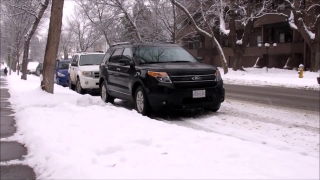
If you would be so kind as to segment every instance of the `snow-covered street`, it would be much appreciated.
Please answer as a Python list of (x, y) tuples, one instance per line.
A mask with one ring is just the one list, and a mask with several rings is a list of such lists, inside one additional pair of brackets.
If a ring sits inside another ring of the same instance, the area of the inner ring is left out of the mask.
[(229, 179), (233, 178), (268, 179), (312, 179), (319, 178), (319, 112), (305, 111), (297, 111), (256, 104), (245, 103), (240, 101), (226, 100), (218, 113), (211, 113), (199, 114), (189, 117), (150, 118), (142, 116), (135, 111), (125, 107), (106, 104), (98, 97), (87, 95), (80, 95), (66, 88), (55, 85), (55, 94), (49, 94), (41, 91), (39, 77), (28, 76), (28, 81), (21, 81), (18, 76), (12, 75), (8, 77), (11, 96), (10, 100), (16, 112), (17, 133), (4, 141), (16, 140), (24, 144), (28, 149), (28, 154), (23, 161), (12, 160), (1, 164), (28, 164), (34, 169), (38, 179), (184, 179)]
[[(229, 72), (226, 74), (221, 73), (223, 79), (225, 83), (230, 84), (239, 84), (255, 86), (273, 86), (278, 87), (295, 88), (299, 89), (320, 90), (320, 86), (317, 82), (316, 78), (320, 76), (320, 74), (315, 72), (304, 71), (304, 78), (298, 78), (298, 71), (294, 70), (290, 70), (274, 68), (269, 68), (267, 73), (265, 68), (245, 68), (246, 71), (234, 71), (229, 67)], [(223, 68), (219, 68), (220, 71), (223, 72)]]

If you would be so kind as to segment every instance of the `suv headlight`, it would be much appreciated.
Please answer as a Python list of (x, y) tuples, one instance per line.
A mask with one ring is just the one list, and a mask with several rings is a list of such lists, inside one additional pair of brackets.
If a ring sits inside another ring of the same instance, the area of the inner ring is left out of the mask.
[(84, 71), (83, 70), (82, 75), (88, 77), (93, 77), (93, 72), (89, 71)]
[(149, 75), (155, 78), (160, 82), (167, 83), (172, 83), (172, 80), (171, 82), (170, 78), (166, 72), (158, 72), (148, 71), (148, 75)]
[(216, 81), (221, 81), (222, 80), (221, 75), (219, 71), (220, 70), (216, 70), (215, 74), (216, 78)]
[(65, 77), (65, 75), (59, 72), (57, 72), (57, 75), (60, 77)]

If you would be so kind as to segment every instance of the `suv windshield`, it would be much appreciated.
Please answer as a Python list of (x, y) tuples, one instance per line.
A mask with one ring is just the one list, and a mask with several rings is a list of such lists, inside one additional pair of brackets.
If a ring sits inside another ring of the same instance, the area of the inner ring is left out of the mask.
[(196, 60), (191, 54), (181, 47), (163, 47), (141, 46), (137, 49), (136, 54), (136, 58), (142, 63), (156, 63), (175, 62), (197, 62)]
[(58, 69), (68, 69), (69, 67), (69, 63), (71, 62), (59, 62), (58, 65)]
[(102, 60), (103, 60), (104, 54), (89, 54), (87, 55), (82, 55), (80, 59), (79, 65), (81, 66), (86, 65), (97, 65), (101, 64)]

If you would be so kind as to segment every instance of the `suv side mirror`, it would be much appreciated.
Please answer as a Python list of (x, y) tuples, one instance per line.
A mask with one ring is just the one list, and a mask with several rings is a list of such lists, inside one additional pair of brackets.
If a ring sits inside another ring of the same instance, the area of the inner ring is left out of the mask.
[(130, 65), (131, 66), (135, 64), (131, 61), (133, 60), (127, 59), (120, 59), (119, 62), (121, 66), (125, 66)]
[(196, 60), (201, 63), (202, 63), (203, 59), (202, 57), (196, 57)]
[(73, 62), (72, 61), (71, 66), (77, 66), (77, 62)]

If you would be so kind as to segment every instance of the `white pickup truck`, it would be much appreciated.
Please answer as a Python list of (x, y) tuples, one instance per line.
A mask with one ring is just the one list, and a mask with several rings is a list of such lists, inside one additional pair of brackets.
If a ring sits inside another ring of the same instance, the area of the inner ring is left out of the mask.
[(69, 77), (69, 88), (73, 90), (76, 90), (78, 93), (83, 94), (88, 90), (93, 91), (95, 91), (99, 90), (99, 66), (101, 63), (105, 54), (104, 53), (92, 52), (84, 52), (80, 53), (75, 53), (72, 58), (71, 63), (69, 66), (69, 71), (68, 69)]

